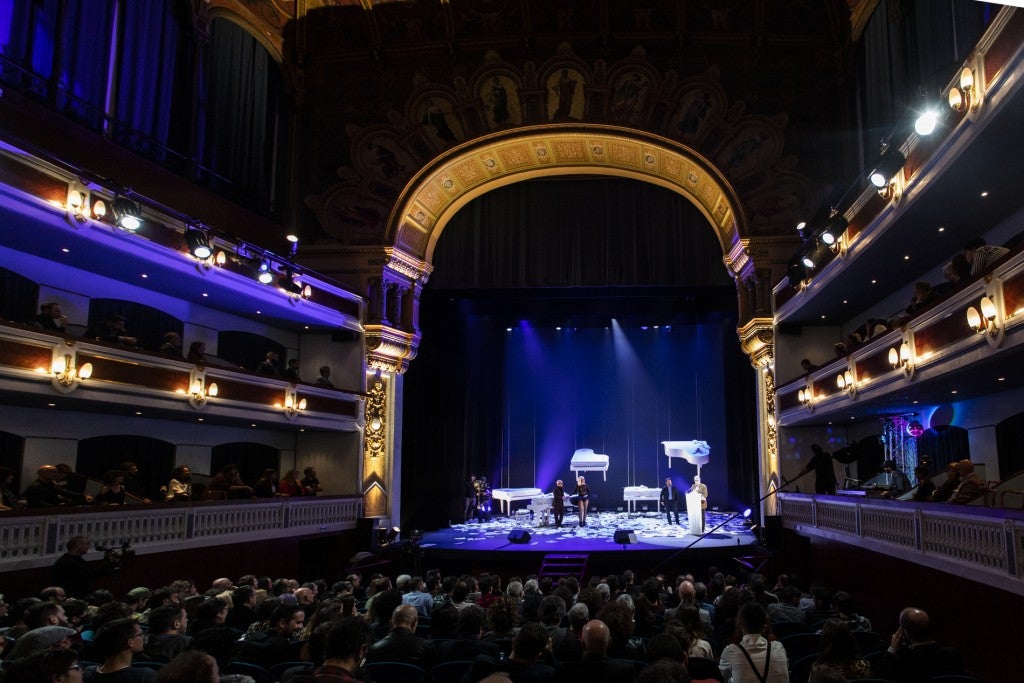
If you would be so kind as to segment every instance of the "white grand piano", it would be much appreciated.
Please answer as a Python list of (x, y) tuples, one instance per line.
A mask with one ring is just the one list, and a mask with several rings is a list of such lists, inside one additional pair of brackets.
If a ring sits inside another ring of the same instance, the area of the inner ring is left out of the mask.
[(598, 471), (602, 472), (604, 480), (607, 481), (607, 473), (609, 466), (609, 456), (604, 454), (596, 454), (591, 448), (580, 448), (575, 450), (571, 460), (570, 468), (578, 479), (580, 471)]
[(627, 505), (628, 512), (636, 512), (636, 506), (638, 501), (654, 501), (656, 510), (657, 510), (657, 505), (660, 501), (661, 488), (649, 488), (645, 485), (639, 486), (628, 486), (623, 488), (623, 498)]
[[(499, 511), (507, 515), (510, 514), (511, 503), (522, 500), (531, 500), (537, 497), (543, 497), (545, 494), (540, 488), (497, 488), (492, 490), (492, 499), (499, 502)], [(551, 494), (547, 494), (550, 498)]]
[(708, 464), (710, 457), (710, 446), (706, 441), (698, 440), (689, 440), (685, 441), (663, 441), (664, 452), (668, 459), (668, 465), (671, 469), (673, 458), (681, 458), (688, 462), (697, 466), (697, 474), (700, 475), (700, 466)]

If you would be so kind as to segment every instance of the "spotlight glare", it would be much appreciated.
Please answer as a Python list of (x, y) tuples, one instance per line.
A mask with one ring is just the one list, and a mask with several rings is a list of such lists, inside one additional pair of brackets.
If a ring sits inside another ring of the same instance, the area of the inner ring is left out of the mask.
[(934, 132), (938, 122), (938, 112), (934, 109), (930, 108), (920, 114), (915, 121), (915, 130), (919, 135), (926, 136)]

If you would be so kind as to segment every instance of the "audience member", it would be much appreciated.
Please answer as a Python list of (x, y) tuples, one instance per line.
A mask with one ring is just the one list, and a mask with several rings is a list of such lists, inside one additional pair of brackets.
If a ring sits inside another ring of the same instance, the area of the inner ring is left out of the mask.
[(579, 662), (564, 663), (558, 670), (559, 676), (569, 680), (596, 683), (632, 683), (634, 667), (630, 661), (610, 659), (607, 653), (611, 640), (611, 634), (606, 624), (596, 619), (590, 621), (583, 627), (581, 640), (583, 648), (583, 655)]
[(872, 624), (868, 618), (860, 615), (856, 612), (854, 600), (850, 593), (843, 591), (837, 591), (833, 597), (833, 605), (838, 613), (837, 618), (848, 626), (851, 632), (866, 631), (872, 631)]
[(218, 683), (222, 681), (219, 672), (219, 665), (214, 657), (199, 650), (190, 650), (179, 655), (157, 672), (155, 683)]
[(815, 672), (827, 669), (833, 669), (842, 673), (845, 678), (849, 679), (868, 678), (871, 672), (869, 664), (860, 657), (857, 644), (847, 623), (840, 619), (828, 619), (823, 626), (820, 639), (820, 651), (818, 657), (812, 665), (811, 671)]
[(151, 502), (144, 490), (142, 482), (139, 476), (139, 469), (137, 464), (131, 460), (120, 463), (119, 468), (124, 476), (124, 488), (128, 494), (147, 503)]
[(399, 662), (414, 665), (429, 670), (437, 657), (432, 643), (415, 634), (418, 618), (416, 608), (411, 605), (400, 605), (393, 610), (390, 623), (391, 628), (387, 635), (370, 646), (366, 654), (366, 662)]
[(804, 374), (808, 374), (819, 368), (819, 366), (811, 362), (808, 358), (805, 358), (800, 361), (801, 368)]
[(282, 603), (277, 606), (270, 618), (268, 627), (251, 635), (247, 635), (239, 647), (238, 660), (254, 664), (270, 669), (275, 664), (287, 661), (294, 661), (297, 657), (297, 646), (291, 642), (303, 627), (305, 614), (301, 607)]
[(196, 364), (205, 364), (206, 362), (205, 354), (206, 346), (204, 342), (200, 341), (195, 341), (190, 344), (188, 353), (186, 357), (187, 360)]
[(278, 483), (278, 495), (290, 497), (304, 496), (302, 487), (298, 480), (299, 470), (295, 469), (289, 469), (283, 476)]
[(872, 674), (876, 677), (886, 678), (899, 683), (921, 683), (935, 676), (963, 674), (964, 669), (963, 657), (956, 649), (936, 643), (930, 635), (930, 625), (928, 615), (918, 608), (908, 607), (901, 611), (898, 622), (898, 629), (893, 633), (889, 648), (873, 667)]
[(300, 358), (294, 357), (289, 359), (288, 359), (286, 368), (282, 374), (283, 377), (295, 383), (301, 382), (302, 381), (299, 375)]
[(913, 495), (913, 500), (921, 502), (927, 501), (931, 501), (932, 497), (936, 490), (936, 486), (932, 480), (927, 465), (918, 465), (914, 470), (915, 479), (917, 480), (917, 488)]
[(109, 315), (102, 321), (98, 324), (88, 329), (84, 335), (87, 338), (94, 338), (100, 341), (112, 344), (117, 344), (129, 346), (137, 346), (138, 342), (137, 338), (127, 334), (125, 324), (126, 320), (124, 316), (119, 314), (114, 313)]
[(331, 370), (329, 366), (323, 364), (319, 369), (319, 375), (315, 381), (316, 385), (327, 388), (334, 388), (334, 386), (330, 379)]
[(61, 473), (55, 465), (44, 465), (37, 470), (37, 479), (33, 484), (26, 488), (22, 495), (26, 502), (26, 506), (30, 508), (41, 507), (53, 507), (94, 502), (92, 497), (57, 485)]
[(316, 468), (312, 466), (308, 466), (303, 471), (304, 476), (300, 483), (303, 490), (303, 495), (314, 496), (323, 491), (323, 489), (317, 476)]
[(17, 494), (14, 488), (14, 470), (7, 467), (0, 467), (0, 506), (10, 509), (21, 508), (26, 506), (26, 501), (24, 497)]
[(255, 483), (252, 489), (252, 495), (257, 498), (272, 498), (278, 495), (278, 489), (277, 472), (273, 469), (265, 469), (260, 477)]
[(947, 502), (950, 498), (953, 492), (959, 485), (960, 479), (957, 462), (950, 462), (947, 466), (947, 476), (945, 481), (937, 488), (932, 497), (932, 501), (937, 502)]
[(434, 602), (433, 596), (428, 593), (424, 592), (424, 585), (422, 577), (416, 576), (411, 579), (409, 592), (405, 593), (402, 597), (402, 604), (411, 605), (416, 608), (419, 617), (430, 618)]
[(356, 683), (362, 679), (356, 674), (368, 650), (372, 634), (370, 626), (362, 618), (355, 618), (338, 623), (330, 627), (325, 639), (323, 664), (311, 675), (310, 680), (320, 683)]
[(78, 632), (66, 625), (50, 624), (30, 629), (19, 637), (5, 654), (5, 659), (12, 660), (30, 656), (40, 651), (58, 647), (66, 649), (70, 648), (73, 639), (77, 639)]
[[(548, 632), (542, 625), (535, 623), (526, 623), (513, 641), (511, 654), (504, 661), (484, 653), (475, 658), (465, 680), (472, 682), (490, 680), (490, 676), (498, 672), (506, 673), (513, 683), (543, 683), (554, 679), (555, 669), (550, 663), (541, 661), (550, 641)], [(568, 676), (563, 679), (569, 681), (585, 679)]]
[(78, 653), (73, 650), (61, 648), (54, 649), (46, 648), (26, 658), (6, 661), (3, 680), (9, 683), (77, 683), (82, 680), (82, 667), (78, 659)]
[(173, 331), (169, 331), (164, 334), (162, 343), (159, 348), (159, 354), (180, 359), (183, 357), (183, 341), (180, 334)]
[(259, 374), (271, 376), (281, 376), (277, 366), (279, 359), (279, 355), (275, 352), (271, 351), (266, 354), (265, 359), (256, 366), (255, 371)]
[(492, 641), (482, 639), (486, 615), (485, 611), (477, 605), (472, 605), (459, 612), (456, 628), (457, 639), (439, 641), (437, 645), (437, 660), (441, 662), (456, 661), (472, 661), (479, 655), (486, 655), (497, 658), (501, 652), (498, 646)]
[(719, 665), (724, 678), (724, 683), (753, 683), (757, 681), (764, 683), (789, 683), (789, 669), (786, 651), (781, 643), (770, 641), (765, 636), (768, 629), (767, 615), (763, 608), (754, 601), (745, 605), (740, 609), (737, 620), (741, 635), (739, 643), (733, 643), (726, 646), (722, 652)]
[(1009, 252), (1007, 248), (999, 246), (987, 245), (983, 238), (978, 237), (966, 242), (962, 252), (964, 257), (971, 268), (969, 275), (973, 278), (982, 274)]
[(52, 583), (63, 587), (68, 595), (81, 598), (87, 595), (92, 589), (92, 584), (95, 579), (109, 573), (113, 570), (114, 565), (106, 559), (102, 562), (92, 565), (88, 564), (84, 558), (91, 546), (91, 540), (84, 536), (74, 536), (66, 542), (66, 552), (52, 565)]
[(50, 301), (40, 305), (40, 313), (32, 320), (33, 324), (47, 331), (64, 333), (69, 320), (64, 315), (58, 302), (54, 301)]
[(105, 681), (120, 683), (147, 683), (155, 679), (156, 674), (153, 670), (131, 667), (133, 657), (142, 652), (144, 645), (144, 633), (139, 623), (135, 619), (124, 618), (111, 621), (99, 628), (95, 635), (93, 643), (97, 652), (103, 656), (103, 662), (97, 666), (90, 666), (86, 670), (82, 679), (87, 683), (101, 683)]
[(766, 610), (773, 623), (784, 621), (790, 621), (805, 622), (805, 615), (803, 611), (799, 606), (801, 595), (801, 591), (793, 585), (787, 585), (779, 592), (779, 602), (768, 605)]
[(162, 662), (169, 662), (191, 645), (192, 637), (186, 634), (188, 629), (188, 617), (183, 605), (176, 603), (154, 609), (148, 616), (149, 633), (143, 648), (142, 658), (147, 661)]
[(958, 462), (956, 467), (959, 477), (959, 483), (952, 492), (948, 501), (949, 503), (958, 504), (966, 504), (982, 495), (985, 490), (985, 485), (975, 472), (975, 466), (969, 459), (965, 459)]
[(208, 484), (208, 489), (215, 491), (222, 491), (227, 498), (248, 498), (253, 496), (253, 488), (245, 485), (240, 476), (236, 465), (232, 464), (226, 464), (218, 474), (211, 478)]
[(165, 496), (165, 501), (170, 502), (181, 502), (191, 500), (192, 494), (191, 472), (188, 466), (181, 465), (175, 468), (168, 484)]
[(103, 480), (103, 484), (95, 498), (95, 502), (100, 505), (117, 506), (124, 505), (126, 501), (126, 491), (124, 485), (124, 473), (120, 470), (109, 470), (104, 475)]

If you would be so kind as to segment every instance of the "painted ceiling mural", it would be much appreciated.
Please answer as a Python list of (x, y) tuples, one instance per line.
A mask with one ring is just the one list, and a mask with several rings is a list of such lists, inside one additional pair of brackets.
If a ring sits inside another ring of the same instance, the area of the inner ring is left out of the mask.
[(746, 214), (746, 236), (782, 235), (817, 205), (823, 183), (838, 175), (821, 137), (839, 122), (852, 6), (841, 0), (469, 0), (390, 2), (207, 0), (203, 10), (209, 17), (224, 11), (246, 24), (281, 55), (301, 107), (299, 183), (303, 201), (316, 221), (320, 241), (352, 246), (380, 244), (395, 200), (418, 171), (443, 154), (488, 134), (553, 123), (605, 124), (654, 134), (692, 149), (715, 165), (735, 189)]

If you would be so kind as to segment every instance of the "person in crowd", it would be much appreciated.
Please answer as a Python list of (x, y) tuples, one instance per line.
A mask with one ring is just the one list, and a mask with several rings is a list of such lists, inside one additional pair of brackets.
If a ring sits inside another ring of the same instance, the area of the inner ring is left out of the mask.
[(298, 383), (302, 381), (299, 374), (300, 364), (300, 359), (296, 357), (288, 359), (286, 368), (282, 374), (284, 378), (289, 380), (294, 383)]
[(960, 478), (958, 468), (958, 462), (954, 461), (947, 464), (946, 479), (941, 485), (936, 488), (931, 500), (934, 502), (947, 502), (950, 498), (954, 490), (959, 486)]
[(320, 481), (317, 476), (316, 468), (312, 466), (307, 466), (303, 471), (304, 476), (300, 483), (303, 491), (303, 495), (314, 496), (323, 491)]
[(49, 624), (30, 629), (18, 638), (5, 654), (5, 659), (12, 660), (30, 656), (40, 651), (50, 648), (62, 648), (67, 649), (71, 647), (73, 640), (77, 640), (78, 631), (64, 624)]
[(700, 495), (701, 503), (701, 510), (700, 533), (704, 533), (706, 526), (706, 515), (708, 495), (708, 489), (706, 484), (702, 483), (701, 479), (699, 475), (694, 475), (692, 486), (688, 489), (687, 493), (695, 493)]
[(219, 666), (217, 660), (209, 654), (197, 649), (181, 653), (158, 671), (154, 683), (218, 683), (222, 680), (219, 674)]
[(68, 463), (58, 463), (56, 467), (58, 471), (56, 482), (58, 486), (65, 488), (80, 494), (84, 493), (88, 482), (88, 476), (77, 472)]
[(700, 607), (696, 599), (696, 589), (692, 581), (685, 580), (680, 581), (676, 589), (676, 593), (678, 600), (677, 607), (664, 610), (664, 618), (666, 621), (677, 617), (680, 608), (687, 605), (693, 606), (698, 609), (698, 615), (704, 633), (707, 634), (711, 633), (712, 627), (710, 612)]
[(252, 585), (241, 585), (234, 590), (231, 597), (232, 605), (225, 620), (224, 626), (236, 629), (244, 633), (257, 619), (255, 610), (256, 604), (256, 592)]
[(191, 646), (192, 637), (188, 635), (188, 617), (184, 606), (178, 602), (153, 609), (148, 618), (149, 634), (146, 640), (141, 657), (144, 661), (168, 662)]
[(813, 363), (807, 358), (803, 358), (800, 362), (801, 368), (805, 375), (817, 370), (819, 366)]
[(931, 501), (932, 497), (936, 490), (936, 486), (932, 480), (927, 465), (917, 465), (914, 470), (915, 479), (917, 480), (917, 488), (913, 495), (913, 500), (921, 502)]
[(264, 360), (258, 364), (254, 371), (259, 374), (277, 377), (281, 374), (278, 369), (279, 355), (273, 351), (268, 351)]
[(402, 604), (411, 605), (415, 607), (420, 617), (426, 618), (430, 618), (434, 600), (432, 595), (424, 591), (424, 583), (421, 577), (417, 576), (410, 579), (409, 586), (410, 590), (402, 596)]
[(72, 649), (60, 648), (45, 648), (32, 655), (22, 659), (10, 660), (4, 670), (4, 680), (10, 683), (81, 683), (83, 679), (82, 666), (78, 659), (78, 653)]
[(268, 469), (264, 470), (260, 478), (255, 483), (253, 487), (253, 496), (257, 498), (272, 498), (278, 495), (278, 489), (277, 472), (273, 469)]
[(967, 242), (964, 247), (962, 253), (970, 268), (970, 277), (976, 277), (982, 274), (1009, 252), (1006, 247), (987, 245), (983, 238), (977, 237)]
[(334, 386), (330, 379), (331, 371), (330, 367), (326, 365), (319, 366), (319, 375), (315, 381), (316, 385), (327, 388), (334, 388)]
[(904, 311), (902, 321), (909, 320), (930, 307), (939, 300), (939, 297), (934, 291), (930, 283), (923, 281), (919, 281), (915, 283), (914, 292), (910, 303)]
[(245, 485), (240, 476), (236, 465), (232, 464), (226, 464), (218, 474), (212, 477), (208, 485), (208, 489), (215, 491), (222, 491), (227, 498), (249, 498), (253, 496), (253, 488)]
[(586, 527), (586, 519), (589, 503), (590, 491), (584, 476), (578, 476), (576, 489), (573, 495), (577, 499), (577, 503), (579, 522), (580, 527)]
[(40, 591), (38, 598), (44, 602), (59, 603), (64, 603), (67, 598), (66, 591), (61, 586), (49, 586)]
[(191, 500), (192, 494), (191, 472), (188, 466), (182, 465), (175, 468), (168, 484), (165, 499), (168, 502), (181, 502)]
[(962, 674), (964, 670), (963, 656), (955, 648), (938, 644), (932, 637), (930, 631), (930, 621), (927, 613), (920, 609), (908, 606), (900, 612), (897, 630), (893, 633), (888, 649), (873, 666), (872, 675), (901, 683), (920, 683), (937, 676)]
[(566, 602), (560, 597), (556, 595), (547, 595), (541, 602), (538, 613), (541, 622), (547, 631), (551, 641), (551, 651), (557, 661), (576, 661), (582, 656), (582, 647), (576, 635), (571, 629), (562, 627), (561, 624), (566, 613)]
[[(680, 495), (679, 491), (674, 485), (671, 478), (666, 478), (660, 494), (660, 502), (664, 509), (666, 516), (666, 520), (668, 524), (679, 524), (679, 511)], [(673, 512), (675, 517), (674, 523), (672, 517)]]
[(275, 664), (286, 661), (296, 661), (298, 646), (291, 642), (303, 628), (305, 617), (303, 609), (298, 604), (286, 604), (282, 602), (276, 608), (270, 618), (269, 627), (246, 637), (242, 642), (238, 654), (239, 660), (269, 669)]
[(399, 605), (393, 609), (390, 624), (391, 628), (387, 635), (370, 646), (366, 653), (366, 662), (398, 662), (415, 665), (427, 670), (431, 668), (436, 657), (436, 652), (432, 643), (415, 634), (418, 618), (416, 608), (411, 605)]
[[(507, 672), (509, 680), (519, 683), (544, 683), (555, 679), (554, 661), (545, 661), (544, 657), (550, 642), (549, 632), (541, 625), (536, 623), (526, 623), (513, 641), (512, 650), (507, 659), (503, 660), (484, 654), (478, 655), (474, 660), (466, 679), (470, 681), (484, 681), (497, 672)], [(565, 681), (585, 679), (569, 677), (560, 677)]]
[(68, 323), (68, 319), (63, 313), (59, 303), (55, 301), (44, 302), (40, 307), (40, 313), (33, 319), (32, 323), (46, 331), (55, 332), (63, 334)]
[(632, 683), (634, 667), (630, 661), (611, 659), (608, 655), (608, 650), (611, 643), (611, 633), (607, 625), (594, 618), (583, 627), (581, 640), (583, 652), (581, 659), (577, 662), (563, 663), (558, 670), (559, 678), (569, 681), (589, 681), (609, 683)]
[(66, 546), (66, 551), (54, 564), (52, 568), (52, 582), (63, 587), (68, 595), (81, 598), (87, 595), (92, 589), (92, 584), (95, 579), (113, 572), (117, 565), (105, 559), (101, 564), (90, 565), (83, 559), (91, 547), (91, 540), (84, 536), (75, 536), (68, 540)]
[(299, 474), (299, 470), (295, 469), (289, 469), (283, 476), (278, 483), (278, 495), (282, 496), (293, 497), (305, 495), (303, 489), (298, 479)]
[(978, 476), (975, 472), (975, 465), (968, 459), (963, 459), (957, 463), (957, 470), (959, 477), (959, 483), (950, 495), (948, 502), (954, 504), (966, 504), (977, 498), (983, 494), (985, 490), (985, 484)]
[(22, 495), (26, 502), (26, 506), (30, 508), (45, 507), (53, 507), (94, 502), (92, 497), (60, 486), (57, 483), (61, 473), (55, 465), (44, 465), (37, 470), (37, 480), (24, 491)]
[(104, 474), (103, 481), (103, 485), (98, 493), (95, 497), (95, 502), (100, 505), (111, 506), (125, 505), (126, 493), (124, 485), (124, 473), (120, 470), (109, 470)]
[(854, 600), (852, 596), (849, 592), (840, 590), (835, 593), (833, 597), (833, 604), (838, 614), (837, 618), (847, 624), (851, 632), (866, 631), (872, 631), (871, 621), (866, 617), (859, 615), (856, 611)]
[(847, 622), (841, 619), (828, 619), (823, 625), (821, 633), (819, 654), (811, 668), (812, 673), (828, 669), (832, 669), (840, 672), (848, 679), (868, 678), (871, 672), (869, 663), (859, 656), (857, 643)]
[(781, 643), (768, 640), (766, 636), (769, 626), (767, 615), (764, 609), (754, 601), (743, 605), (738, 614), (737, 621), (741, 636), (739, 643), (732, 643), (726, 646), (721, 654), (719, 666), (722, 672), (725, 683), (752, 683), (759, 681), (766, 683), (789, 683), (789, 666), (786, 652)]
[(882, 465), (882, 472), (888, 482), (889, 490), (885, 493), (885, 497), (897, 497), (908, 491), (911, 487), (908, 477), (898, 467), (894, 460), (890, 459), (884, 461)]
[(777, 591), (779, 599), (778, 603), (773, 603), (767, 606), (766, 610), (773, 623), (784, 621), (789, 621), (804, 622), (805, 616), (803, 611), (799, 606), (802, 593), (796, 586), (788, 585)]
[(159, 348), (159, 353), (162, 355), (179, 359), (183, 358), (183, 341), (181, 336), (178, 332), (170, 331), (164, 334), (162, 343)]
[(86, 683), (101, 683), (108, 681), (119, 683), (149, 683), (155, 679), (156, 674), (153, 670), (131, 667), (133, 658), (143, 651), (145, 635), (139, 623), (130, 617), (112, 620), (99, 628), (95, 635), (93, 643), (96, 649), (103, 657), (103, 663), (87, 668), (83, 678)]
[(228, 601), (218, 597), (214, 597), (204, 601), (195, 608), (193, 618), (188, 626), (188, 634), (194, 637), (204, 630), (224, 626), (229, 609)]
[(193, 341), (190, 345), (186, 359), (195, 364), (206, 364), (206, 359), (205, 355), (206, 347), (205, 343), (201, 341)]
[(138, 339), (127, 334), (125, 323), (127, 318), (120, 314), (114, 313), (109, 315), (97, 325), (89, 328), (83, 336), (87, 338), (94, 338), (101, 342), (134, 347), (138, 345)]
[(836, 495), (836, 481), (832, 454), (824, 451), (819, 444), (811, 444), (812, 458), (796, 476), (800, 477), (813, 470), (815, 474), (815, 493), (820, 494)]
[(830, 588), (819, 582), (811, 586), (811, 594), (813, 601), (812, 605), (804, 610), (805, 618), (805, 623), (809, 626), (813, 626), (828, 619), (838, 617), (838, 611), (833, 608), (833, 593)]
[(119, 467), (124, 477), (124, 488), (128, 495), (132, 496), (139, 499), (146, 504), (151, 502), (147, 496), (140, 478), (138, 465), (133, 461), (126, 461), (121, 463)]
[(132, 616), (137, 618), (141, 616), (148, 603), (151, 596), (151, 592), (147, 587), (140, 586), (132, 589), (126, 594), (123, 601), (128, 608), (132, 610)]
[(442, 641), (437, 644), (437, 661), (441, 662), (456, 661), (471, 661), (481, 654), (497, 658), (500, 654), (500, 650), (497, 644), (492, 641), (482, 639), (486, 617), (486, 612), (477, 605), (471, 605), (465, 609), (460, 611), (456, 627), (456, 639)]
[(317, 683), (357, 683), (362, 680), (357, 673), (371, 642), (372, 630), (365, 620), (357, 618), (335, 623), (327, 633), (324, 646), (324, 660), (322, 665), (313, 672), (311, 679)]
[(17, 494), (14, 488), (14, 479), (15, 473), (13, 469), (6, 467), (0, 467), (0, 504), (3, 508), (14, 509), (25, 507), (27, 503), (24, 497)]
[(701, 621), (700, 608), (695, 604), (683, 604), (677, 610), (674, 617), (690, 645), (686, 656), (692, 656), (708, 658), (713, 658), (712, 646), (707, 639), (709, 628)]

